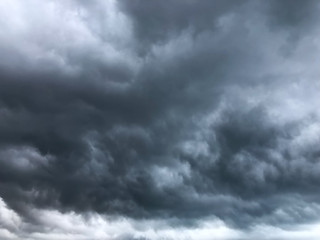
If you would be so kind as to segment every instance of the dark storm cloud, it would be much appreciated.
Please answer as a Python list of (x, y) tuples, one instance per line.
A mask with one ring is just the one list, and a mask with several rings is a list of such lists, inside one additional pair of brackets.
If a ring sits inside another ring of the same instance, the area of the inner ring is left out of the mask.
[[(314, 108), (318, 87), (313, 77), (318, 73), (312, 64), (314, 57), (305, 57), (305, 51), (312, 47), (308, 41), (308, 34), (314, 36), (317, 3), (312, 1), (289, 3), (285, 1), (161, 1), (123, 1), (114, 3), (71, 1), (64, 6), (59, 0), (51, 1), (52, 5), (34, 0), (47, 15), (32, 12), (32, 8), (18, 1), (14, 2), (24, 10), (24, 15), (13, 5), (8, 4), (13, 17), (1, 22), (6, 32), (0, 36), (0, 48), (4, 53), (0, 60), (0, 195), (6, 204), (35, 227), (43, 225), (32, 209), (55, 209), (61, 212), (74, 211), (85, 216), (88, 212), (141, 219), (178, 219), (172, 226), (195, 226), (199, 220), (213, 216), (236, 228), (247, 229), (258, 224), (282, 226), (319, 220), (304, 206), (309, 204), (312, 212), (319, 212), (317, 191), (319, 183), (319, 114)], [(282, 48), (288, 45), (287, 35), (298, 33), (306, 39), (298, 37), (289, 57), (282, 54)], [(35, 231), (31, 227), (23, 230), (27, 233)]]
[(136, 0), (132, 1), (127, 1), (119, 2), (120, 8), (132, 18), (136, 36), (141, 45), (141, 49), (148, 50), (149, 45), (158, 44), (165, 42), (186, 31), (190, 31), (194, 33), (199, 33), (205, 31), (215, 31), (217, 27), (217, 20), (222, 16), (226, 14), (231, 13), (236, 9), (241, 10), (242, 5), (247, 1), (240, 2), (236, 1), (228, 1), (224, 2), (220, 1), (203, 1), (199, 2), (191, 0), (182, 2), (177, 0), (163, 2), (159, 1), (145, 1)]
[(299, 1), (289, 1), (284, 0), (284, 1), (268, 1), (267, 11), (268, 11), (271, 24), (276, 28), (289, 28), (297, 30), (303, 30), (304, 27), (315, 24), (314, 20), (315, 20), (317, 12), (318, 7), (318, 2), (313, 0), (308, 0), (303, 2)]

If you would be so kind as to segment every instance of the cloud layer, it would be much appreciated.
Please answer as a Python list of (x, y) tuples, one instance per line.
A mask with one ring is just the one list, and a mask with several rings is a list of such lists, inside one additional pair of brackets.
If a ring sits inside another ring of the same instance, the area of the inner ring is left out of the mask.
[[(318, 62), (320, 54), (317, 39), (320, 32), (317, 25), (319, 8), (319, 1), (252, 1), (170, 0), (164, 1), (126, 0), (120, 1), (2, 0), (0, 4), (0, 158), (0, 236), (5, 239), (171, 239), (253, 239), (262, 234), (267, 239), (307, 239), (302, 237), (309, 231), (308, 239), (315, 239), (320, 206), (318, 188), (320, 181), (319, 147), (320, 138), (319, 71)], [(268, 234), (269, 229), (277, 235)]]

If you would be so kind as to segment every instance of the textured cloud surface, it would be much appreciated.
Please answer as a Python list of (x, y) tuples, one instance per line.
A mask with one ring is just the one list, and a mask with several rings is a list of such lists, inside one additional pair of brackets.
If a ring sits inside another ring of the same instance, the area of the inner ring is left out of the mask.
[(318, 239), (320, 219), (320, 109), (319, 93), (320, 89), (319, 1), (313, 0), (300, 1), (296, 0), (230, 0), (226, 1), (210, 0), (153, 0), (91, 0), (0, 0), (0, 239), (71, 239), (99, 240), (160, 239)]

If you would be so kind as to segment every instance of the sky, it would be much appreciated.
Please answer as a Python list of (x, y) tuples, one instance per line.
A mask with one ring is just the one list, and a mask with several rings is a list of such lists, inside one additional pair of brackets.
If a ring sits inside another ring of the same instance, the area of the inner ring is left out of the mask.
[(130, 0), (0, 0), (0, 239), (7, 240), (282, 240), (317, 240), (320, 235), (320, 80), (320, 24), (320, 1), (314, 0)]

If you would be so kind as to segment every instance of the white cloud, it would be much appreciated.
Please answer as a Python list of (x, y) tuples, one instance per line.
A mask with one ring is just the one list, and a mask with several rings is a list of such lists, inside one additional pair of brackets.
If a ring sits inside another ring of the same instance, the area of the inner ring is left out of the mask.
[[(25, 67), (32, 69), (37, 69), (38, 67), (59, 69), (71, 74), (82, 70), (83, 66), (79, 59), (82, 61), (90, 57), (92, 61), (98, 61), (105, 65), (120, 62), (125, 65), (133, 71), (136, 71), (139, 66), (139, 61), (129, 46), (128, 42), (132, 40), (132, 35), (131, 24), (128, 18), (122, 13), (117, 10), (115, 1), (110, 0), (89, 4), (95, 6), (96, 9), (92, 9), (88, 6), (75, 4), (71, 1), (50, 0), (48, 1), (30, 0), (26, 1), (14, 0), (10, 1), (4, 0), (0, 2), (0, 48), (7, 57), (1, 58), (0, 64), (9, 67), (20, 65), (23, 61)], [(94, 14), (98, 11), (103, 12), (103, 9), (109, 9), (103, 14)]]

